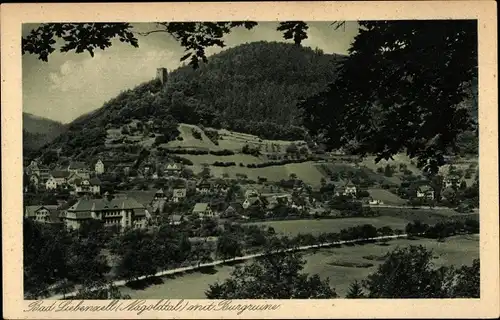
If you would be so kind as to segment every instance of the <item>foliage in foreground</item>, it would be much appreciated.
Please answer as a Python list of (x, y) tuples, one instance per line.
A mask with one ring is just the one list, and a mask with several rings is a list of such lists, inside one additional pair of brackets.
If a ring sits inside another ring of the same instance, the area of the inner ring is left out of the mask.
[(242, 267), (237, 266), (231, 275), (231, 278), (223, 282), (210, 285), (209, 289), (206, 293), (207, 298), (212, 299), (325, 299), (338, 297), (335, 291), (328, 283), (328, 279), (324, 280), (320, 279), (318, 275), (310, 275), (300, 272), (304, 269), (305, 261), (298, 252), (282, 252), (270, 254), (258, 259), (253, 263)]

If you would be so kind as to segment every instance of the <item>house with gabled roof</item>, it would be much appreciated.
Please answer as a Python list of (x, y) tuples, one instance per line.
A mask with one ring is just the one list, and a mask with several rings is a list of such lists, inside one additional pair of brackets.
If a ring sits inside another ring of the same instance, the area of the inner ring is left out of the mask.
[(37, 205), (33, 206), (25, 206), (25, 212), (24, 216), (27, 218), (37, 222), (46, 223), (61, 223), (60, 215), (60, 211), (58, 209), (58, 205)]
[(182, 168), (181, 164), (173, 162), (169, 163), (168, 162), (165, 166), (164, 173), (168, 175), (179, 175), (182, 169)]
[(422, 184), (416, 188), (416, 198), (423, 199), (434, 200), (435, 196), (435, 191), (433, 187), (431, 185), (427, 184)]
[(221, 217), (237, 217), (242, 215), (244, 211), (244, 209), (241, 203), (237, 202), (228, 203), (224, 211), (222, 212)]
[(102, 199), (93, 199), (89, 200), (85, 199), (80, 200), (75, 204), (66, 210), (62, 218), (67, 227), (75, 229), (79, 228), (83, 222), (92, 219), (102, 220), (105, 226), (119, 225), (123, 228), (129, 227), (136, 228), (143, 228), (147, 226), (147, 221), (151, 216), (146, 207), (134, 199), (128, 198)]
[(457, 188), (460, 186), (461, 180), (460, 176), (454, 174), (450, 174), (443, 179), (443, 188)]
[(246, 198), (242, 205), (243, 209), (247, 209), (253, 206), (258, 206), (263, 205), (263, 202), (260, 197), (256, 196), (252, 197)]
[(90, 170), (89, 170), (87, 166), (84, 162), (74, 161), (72, 163), (71, 161), (67, 168), (67, 171), (77, 173), (89, 173)]
[(333, 184), (335, 184), (335, 195), (338, 196), (342, 195), (355, 197), (357, 193), (357, 189), (353, 182), (351, 180), (343, 181), (345, 180), (341, 180)]
[(199, 216), (201, 218), (210, 217), (214, 217), (215, 215), (209, 203), (196, 203), (192, 211), (192, 214), (195, 215)]
[(212, 184), (208, 181), (204, 180), (199, 181), (196, 186), (196, 191), (199, 193), (203, 194), (207, 194), (210, 193), (212, 188)]
[(57, 186), (68, 183), (67, 182), (68, 177), (69, 178), (71, 173), (67, 171), (58, 170), (53, 170), (51, 173), (50, 172), (51, 176), (56, 182)]
[(78, 194), (100, 194), (100, 190), (101, 182), (99, 179), (94, 177), (95, 178), (87, 179), (75, 179), (73, 183), (73, 187), (75, 188), (75, 193)]

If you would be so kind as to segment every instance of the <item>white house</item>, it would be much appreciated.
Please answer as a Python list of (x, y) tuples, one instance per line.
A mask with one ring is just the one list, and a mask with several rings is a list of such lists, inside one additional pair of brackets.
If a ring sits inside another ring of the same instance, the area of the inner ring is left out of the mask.
[(91, 179), (76, 179), (74, 185), (76, 194), (100, 194), (100, 182), (97, 178), (93, 178)]
[(104, 163), (103, 163), (101, 159), (100, 159), (96, 162), (95, 166), (95, 170), (96, 174), (103, 174), (105, 171)]
[(350, 180), (346, 182), (342, 181), (341, 181), (335, 184), (336, 186), (335, 194), (338, 196), (342, 195), (347, 196), (351, 196), (355, 197), (357, 193), (357, 188)]
[(25, 217), (33, 220), (38, 222), (47, 223), (55, 223), (60, 222), (59, 217), (58, 205), (39, 205), (37, 206), (26, 206), (25, 211)]
[(48, 190), (53, 190), (57, 188), (58, 184), (56, 180), (52, 175), (45, 183), (45, 188)]
[(204, 194), (208, 194), (210, 192), (211, 188), (211, 184), (208, 182), (201, 181), (196, 187), (196, 191), (199, 193)]
[(187, 191), (186, 188), (177, 188), (173, 189), (173, 194), (172, 201), (175, 203), (177, 203), (181, 201), (186, 198)]
[(427, 185), (420, 185), (416, 190), (416, 197), (422, 199), (426, 199), (433, 200), (435, 195), (434, 193), (434, 189), (431, 186)]
[(165, 169), (165, 173), (169, 175), (176, 175), (180, 173), (181, 169), (182, 169), (180, 164), (176, 163), (170, 163), (166, 165)]

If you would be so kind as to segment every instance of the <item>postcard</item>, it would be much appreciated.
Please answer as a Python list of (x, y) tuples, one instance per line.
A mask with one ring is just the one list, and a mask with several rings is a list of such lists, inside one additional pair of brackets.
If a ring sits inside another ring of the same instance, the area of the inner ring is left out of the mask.
[(483, 318), (500, 316), (499, 269), (498, 115), (496, 5), (493, 1), (399, 1), (332, 2), (2, 4), (2, 216), (4, 317), (8, 319), (185, 319), (400, 318)]

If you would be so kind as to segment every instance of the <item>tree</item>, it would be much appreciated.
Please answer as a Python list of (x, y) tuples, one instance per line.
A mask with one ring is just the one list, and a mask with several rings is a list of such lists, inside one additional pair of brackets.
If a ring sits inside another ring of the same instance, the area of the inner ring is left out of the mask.
[(212, 254), (214, 251), (214, 249), (211, 243), (206, 241), (197, 241), (199, 242), (194, 242), (191, 249), (192, 256), (196, 262), (199, 268), (201, 264), (210, 262), (214, 259), (212, 259)]
[(200, 175), (201, 178), (205, 180), (209, 179), (211, 176), (211, 171), (208, 165), (205, 165), (199, 175)]
[(225, 260), (231, 259), (238, 256), (241, 256), (242, 252), (242, 244), (235, 235), (225, 231), (217, 240), (217, 249), (216, 247), (217, 256)]
[(108, 265), (105, 257), (101, 253), (101, 248), (97, 239), (91, 238), (85, 238), (83, 239), (73, 241), (69, 247), (67, 263), (69, 268), (68, 276), (69, 280), (78, 283), (85, 283), (98, 281), (104, 279), (104, 277), (111, 269)]
[(368, 298), (439, 298), (445, 296), (443, 285), (443, 273), (445, 269), (438, 269), (432, 264), (433, 252), (428, 250), (422, 246), (410, 246), (405, 248), (399, 248), (389, 253), (384, 263), (379, 266), (376, 272), (368, 276), (364, 283), (364, 287), (369, 291)]
[(364, 298), (366, 297), (363, 291), (362, 284), (358, 281), (356, 280), (350, 285), (349, 290), (346, 296), (346, 298), (352, 299), (359, 298)]
[(305, 262), (297, 252), (288, 253), (281, 251), (277, 253), (266, 255), (249, 265), (243, 267), (237, 266), (232, 273), (230, 278), (221, 283), (216, 283), (210, 286), (206, 293), (207, 299), (318, 299), (323, 299), (336, 298), (337, 296), (334, 289), (329, 286), (328, 279), (322, 281), (318, 275), (310, 275), (300, 272), (304, 269)]
[(294, 143), (289, 144), (286, 148), (286, 152), (292, 154), (297, 154), (299, 153), (299, 149), (297, 145)]
[(31, 294), (34, 298), (43, 296), (47, 293), (48, 287), (56, 282), (67, 278), (69, 270), (67, 262), (67, 246), (71, 243), (71, 239), (65, 229), (55, 226), (41, 224), (24, 218), (23, 225), (23, 240), (24, 248), (23, 253), (24, 289), (25, 293)]
[(151, 234), (147, 233), (146, 231), (137, 229), (138, 230), (128, 230), (112, 245), (111, 249), (112, 253), (116, 254), (120, 257), (117, 268), (117, 273), (119, 277), (129, 280), (136, 280), (143, 275), (153, 275), (157, 272), (158, 266), (158, 258), (161, 257), (160, 252), (160, 247)]
[(473, 105), (469, 108), (462, 107), (462, 102), (471, 95), (466, 86), (471, 83), (475, 86), (477, 77), (477, 21), (441, 20), (437, 21), (361, 21), (359, 32), (352, 45), (336, 80), (330, 85), (328, 90), (305, 100), (302, 105), (306, 113), (306, 127), (314, 134), (322, 134), (330, 148), (344, 147), (352, 153), (361, 155), (376, 154), (376, 160), (389, 159), (396, 153), (405, 152), (412, 158), (417, 158), (417, 164), (426, 171), (436, 173), (439, 166), (444, 165), (444, 155), (448, 149), (455, 147), (457, 138), (463, 131), (476, 130), (476, 124), (471, 115)]
[(457, 298), (480, 298), (480, 264), (479, 259), (474, 259), (472, 266), (463, 266), (457, 271), (456, 276), (456, 282), (451, 291), (450, 296)]
[(467, 184), (465, 180), (462, 180), (459, 187), (460, 190), (464, 190), (467, 189)]
[[(27, 36), (22, 38), (22, 54), (29, 53), (38, 55), (38, 58), (44, 61), (48, 61), (48, 56), (55, 51), (55, 42), (54, 37), (61, 39), (64, 43), (60, 50), (62, 52), (74, 51), (78, 53), (88, 51), (92, 57), (96, 48), (103, 50), (111, 46), (111, 40), (117, 38), (122, 42), (130, 44), (135, 47), (139, 46), (137, 38), (132, 30), (133, 26), (128, 23), (46, 23), (35, 29)], [(244, 27), (249, 30), (255, 27), (259, 23), (250, 21), (233, 21), (229, 22), (157, 22), (157, 29), (138, 35), (146, 36), (153, 33), (166, 33), (175, 38), (185, 49), (187, 53), (181, 57), (181, 62), (190, 59), (189, 64), (196, 68), (200, 65), (200, 61), (208, 62), (204, 49), (212, 46), (225, 47), (223, 37), (235, 28)], [(300, 21), (286, 21), (279, 24), (277, 31), (283, 32), (284, 39), (292, 39), (298, 46), (307, 36), (307, 24)]]
[(388, 164), (387, 164), (384, 169), (384, 175), (387, 177), (392, 177), (393, 173), (392, 167)]

